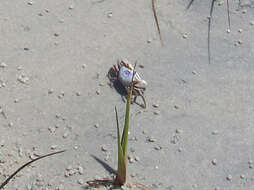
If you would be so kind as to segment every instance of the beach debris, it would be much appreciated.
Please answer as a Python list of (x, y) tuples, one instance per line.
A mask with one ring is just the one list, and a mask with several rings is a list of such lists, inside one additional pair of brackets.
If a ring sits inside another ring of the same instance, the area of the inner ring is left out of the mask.
[[(118, 60), (116, 65), (113, 65), (113, 67), (111, 67), (108, 73), (108, 77), (110, 81), (112, 84), (116, 84), (116, 82), (120, 82), (120, 83), (125, 90), (125, 94), (128, 94), (130, 90), (130, 86), (133, 78), (133, 91), (132, 95), (133, 97), (131, 101), (131, 103), (135, 103), (140, 106), (144, 108), (146, 108), (146, 101), (144, 97), (144, 92), (146, 89), (147, 82), (140, 77), (139, 73), (135, 72), (132, 71), (134, 71), (134, 67), (129, 63), (127, 59), (119, 61), (120, 60)], [(139, 96), (142, 98), (143, 102), (144, 103), (141, 103), (137, 102), (137, 97)]]
[(104, 152), (108, 152), (108, 147), (107, 149), (106, 145), (102, 145), (101, 148), (102, 151)]
[(248, 161), (249, 167), (251, 170), (253, 167), (253, 161), (251, 160)]
[(49, 89), (48, 90), (48, 94), (51, 94), (55, 91), (51, 88)]
[(160, 113), (161, 112), (157, 110), (152, 113), (155, 115), (159, 115)]
[(8, 125), (9, 127), (13, 127), (14, 123), (13, 125), (13, 122), (9, 122)]
[(100, 90), (96, 90), (96, 94), (99, 95), (100, 95)]
[(154, 104), (152, 105), (154, 108), (158, 108), (159, 106), (159, 104)]
[(95, 128), (99, 128), (99, 124), (97, 123), (95, 124), (94, 125)]
[(240, 177), (241, 179), (245, 179), (245, 175), (243, 174), (241, 174)]
[(0, 105), (0, 113), (6, 120), (7, 118), (7, 117), (4, 111)]
[(83, 185), (84, 184), (84, 180), (82, 179), (78, 179), (77, 183), (80, 185)]
[(182, 35), (183, 39), (187, 39), (188, 38), (188, 34), (186, 33), (185, 33)]
[(0, 68), (4, 68), (8, 66), (7, 65), (5, 62), (1, 62), (0, 64)]
[(238, 32), (241, 33), (243, 32), (243, 29), (239, 28), (241, 29), (238, 29)]
[(157, 145), (153, 148), (156, 150), (157, 150), (157, 151), (162, 149), (163, 148), (159, 145)]
[(147, 140), (149, 142), (156, 142), (158, 140), (156, 139), (155, 138), (151, 136), (152, 137), (148, 137)]
[(51, 145), (50, 149), (54, 150), (57, 149), (58, 145)]
[(111, 18), (113, 15), (112, 11), (111, 13), (110, 11), (107, 15), (108, 18)]
[(0, 88), (7, 86), (6, 85), (6, 83), (2, 80), (0, 80)]
[(158, 33), (160, 38), (161, 46), (163, 46), (163, 42), (161, 32), (159, 23), (157, 15), (157, 12), (155, 6), (155, 0), (152, 0), (152, 9), (155, 21), (157, 28)]
[(229, 175), (225, 178), (229, 181), (232, 181), (232, 177), (233, 179), (232, 175)]
[(214, 159), (210, 162), (214, 165), (217, 165), (217, 161), (218, 160)]
[(20, 83), (25, 84), (29, 81), (29, 77), (28, 77), (24, 74), (20, 74), (22, 75), (19, 75), (17, 79)]
[(214, 130), (213, 132), (212, 130), (212, 135), (218, 135), (219, 133), (219, 131), (218, 130)]

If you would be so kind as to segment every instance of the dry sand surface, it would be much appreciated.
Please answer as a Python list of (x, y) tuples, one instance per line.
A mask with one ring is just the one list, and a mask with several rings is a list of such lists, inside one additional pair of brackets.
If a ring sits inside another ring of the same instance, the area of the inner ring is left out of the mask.
[(128, 163), (128, 183), (132, 184), (138, 183), (143, 184), (151, 189), (186, 190), (254, 190), (254, 171), (252, 161), (254, 157), (254, 37), (254, 0), (241, 0), (240, 7), (237, 1), (230, 1), (231, 25), (231, 32), (227, 33), (226, 1), (216, 1), (212, 25), (211, 42), (212, 63), (208, 65), (207, 50), (207, 17), (209, 13), (210, 1), (195, 0), (189, 11), (185, 10), (189, 0), (156, 0), (158, 15), (164, 46), (161, 47), (154, 19), (150, 0), (35, 0), (31, 1), (17, 0), (0, 0), (0, 22), (1, 26), (0, 41), (0, 105), (7, 118), (0, 116), (0, 181), (26, 161), (49, 152), (66, 149), (66, 153), (42, 160), (25, 169), (7, 185), (6, 189), (32, 190), (79, 190), (86, 189), (85, 181), (110, 176), (99, 160), (116, 169), (117, 161), (116, 128), (114, 106), (117, 105), (121, 124), (123, 123), (125, 105), (120, 95), (108, 85), (107, 72), (117, 59), (126, 58), (132, 62), (136, 61), (145, 68), (136, 67), (148, 84), (145, 96), (148, 104), (146, 110), (136, 105), (131, 106), (131, 122), (129, 140), (129, 153), (132, 163)]

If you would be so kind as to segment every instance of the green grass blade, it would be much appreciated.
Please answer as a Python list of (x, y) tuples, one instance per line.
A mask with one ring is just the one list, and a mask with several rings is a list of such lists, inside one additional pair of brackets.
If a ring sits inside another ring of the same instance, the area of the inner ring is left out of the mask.
[(120, 184), (121, 186), (124, 182), (125, 184), (126, 176), (126, 158), (124, 156), (122, 147), (121, 142), (120, 131), (118, 117), (117, 110), (115, 106), (116, 119), (117, 125), (117, 136), (118, 152), (118, 162), (117, 177), (115, 181), (115, 183), (119, 185)]
[(128, 96), (126, 104), (125, 120), (123, 135), (122, 133), (122, 138), (121, 143), (123, 151), (124, 156), (126, 156), (127, 149), (128, 139), (129, 123), (130, 107), (131, 98), (132, 96), (133, 84), (131, 84), (130, 93), (129, 91)]

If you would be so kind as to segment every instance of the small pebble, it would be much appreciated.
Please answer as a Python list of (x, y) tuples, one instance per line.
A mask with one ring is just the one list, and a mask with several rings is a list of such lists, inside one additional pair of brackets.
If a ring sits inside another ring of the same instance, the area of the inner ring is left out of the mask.
[(50, 148), (53, 150), (54, 150), (59, 146), (55, 145), (52, 145)]
[(241, 179), (245, 179), (245, 175), (241, 174), (240, 177)]
[(153, 148), (156, 150), (161, 150), (163, 148), (161, 146), (157, 145)]
[(7, 67), (7, 64), (3, 62), (0, 63), (0, 68), (4, 68)]
[(82, 166), (78, 166), (78, 168), (77, 169), (79, 174), (82, 175), (84, 174), (84, 170)]
[(98, 89), (96, 92), (97, 95), (100, 95), (100, 91)]
[(108, 147), (107, 149), (106, 145), (102, 145), (101, 148), (102, 151), (104, 152), (108, 152)]
[(85, 63), (84, 65), (83, 63), (82, 68), (85, 69), (87, 65)]
[(139, 64), (138, 67), (143, 69), (144, 67), (144, 65), (143, 64)]
[(213, 159), (212, 162), (213, 165), (217, 165), (217, 160), (215, 159)]
[(63, 138), (67, 138), (69, 136), (69, 132), (65, 132), (63, 135)]
[(110, 11), (107, 15), (108, 18), (111, 18), (113, 15), (112, 11), (111, 13)]
[(243, 41), (242, 40), (238, 40), (237, 42), (239, 45), (243, 44)]
[(74, 5), (73, 4), (69, 6), (70, 11), (71, 10), (74, 9)]
[(152, 105), (154, 108), (158, 108), (159, 106), (159, 104), (154, 104)]
[(250, 21), (249, 24), (253, 26), (254, 24), (254, 20), (252, 21)]
[(22, 83), (24, 84), (28, 82), (29, 80), (29, 78), (23, 74), (21, 74), (18, 78), (17, 80)]
[(246, 14), (247, 13), (247, 9), (243, 9), (242, 12), (242, 14)]
[(214, 130), (213, 132), (212, 130), (212, 135), (216, 135), (219, 134), (218, 130)]
[(189, 38), (188, 37), (188, 34), (186, 33), (181, 36), (185, 39)]
[(175, 130), (176, 134), (180, 134), (184, 132), (180, 129), (177, 129)]
[(64, 190), (64, 186), (65, 185), (61, 184), (57, 187), (56, 186), (56, 190)]
[(180, 146), (177, 150), (178, 152), (182, 152), (183, 150)]
[(13, 127), (14, 123), (13, 125), (13, 122), (9, 122), (8, 125), (9, 127)]
[(155, 115), (159, 115), (160, 113), (160, 111), (154, 111), (153, 114)]
[(147, 43), (151, 43), (152, 41), (153, 40), (149, 39), (148, 38)]
[(73, 148), (75, 149), (73, 150), (77, 150), (78, 148), (78, 146), (76, 144)]
[(148, 137), (147, 141), (148, 139), (148, 142), (156, 142), (157, 140), (153, 137)]
[(219, 1), (218, 4), (218, 6), (220, 6), (224, 4), (224, 1)]
[(53, 89), (48, 89), (48, 94), (51, 94), (55, 91)]
[(0, 142), (0, 147), (4, 147), (5, 143), (4, 139), (3, 141), (2, 139)]
[(179, 106), (175, 105), (174, 106), (175, 109), (179, 109)]
[(198, 186), (197, 184), (193, 184), (192, 187), (196, 189)]
[(216, 186), (214, 190), (221, 190), (221, 188), (217, 186), (217, 188)]
[(94, 125), (95, 128), (99, 128), (99, 124), (98, 123)]
[(243, 32), (243, 29), (238, 29), (238, 32), (241, 33)]
[(57, 37), (60, 35), (58, 33), (54, 33), (54, 36)]
[(228, 27), (227, 32), (228, 33), (232, 32), (231, 31)]
[(33, 5), (33, 3), (34, 2), (30, 1), (26, 4), (31, 5)]
[(248, 164), (253, 164), (253, 162), (254, 161), (250, 160), (249, 159)]
[(19, 101), (19, 99), (15, 99), (14, 102), (14, 103), (18, 103)]
[(23, 69), (22, 66), (18, 66), (17, 69), (19, 71)]
[(232, 175), (229, 175), (225, 178), (229, 181), (232, 181)]
[(79, 179), (77, 182), (78, 184), (83, 185), (84, 183), (83, 179)]
[(30, 49), (27, 47), (24, 48), (25, 51), (29, 51)]

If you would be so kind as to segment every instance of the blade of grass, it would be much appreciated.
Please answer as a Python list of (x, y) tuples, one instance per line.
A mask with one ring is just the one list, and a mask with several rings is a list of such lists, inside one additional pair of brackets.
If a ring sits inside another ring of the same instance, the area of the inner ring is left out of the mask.
[(14, 176), (23, 169), (28, 166), (34, 162), (39, 160), (43, 158), (44, 158), (57, 154), (65, 152), (65, 150), (60, 151), (56, 152), (55, 152), (44, 155), (37, 158), (26, 163), (19, 168), (4, 181), (0, 186), (0, 190), (3, 189)]
[(210, 9), (210, 14), (208, 20), (208, 61), (209, 65), (211, 62), (211, 58), (210, 43), (210, 39), (211, 33), (210, 35), (211, 31), (211, 24), (213, 13), (214, 6), (215, 0), (212, 0), (211, 6)]
[(130, 85), (130, 90), (129, 90), (126, 104), (125, 119), (124, 129), (122, 134), (121, 141), (120, 140), (120, 130), (118, 118), (117, 109), (115, 108), (116, 115), (117, 129), (118, 155), (118, 165), (117, 174), (116, 178), (114, 182), (115, 185), (122, 185), (126, 182), (127, 164), (127, 154), (128, 140), (129, 122), (130, 116), (129, 118), (130, 112), (130, 107), (132, 94), (133, 88), (133, 79), (136, 73), (135, 71), (136, 63), (135, 63), (133, 72), (132, 81)]
[(229, 30), (231, 27), (230, 19), (229, 6), (229, 0), (227, 0), (227, 12), (228, 20)]
[(162, 47), (163, 45), (162, 37), (159, 24), (156, 10), (155, 5), (155, 0), (152, 0), (152, 8), (155, 20), (158, 32), (160, 39)]
[(124, 156), (122, 147), (120, 137), (121, 139), (120, 134), (119, 122), (118, 119), (117, 108), (115, 107), (116, 120), (117, 124), (117, 136), (118, 152), (118, 166), (116, 179), (114, 183), (118, 185), (123, 185), (125, 183), (126, 179), (126, 156)]
[(193, 3), (194, 1), (195, 0), (191, 0), (188, 5), (186, 9), (189, 9)]

